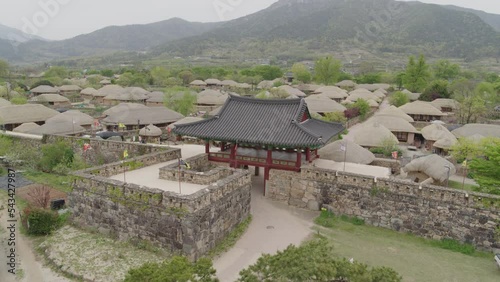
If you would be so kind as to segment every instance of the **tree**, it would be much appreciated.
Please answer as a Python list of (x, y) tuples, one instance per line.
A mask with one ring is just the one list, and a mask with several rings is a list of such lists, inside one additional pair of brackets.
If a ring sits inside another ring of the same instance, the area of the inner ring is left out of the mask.
[(317, 60), (315, 64), (315, 79), (318, 83), (322, 83), (326, 85), (330, 85), (338, 82), (339, 77), (341, 72), (342, 65), (340, 61), (335, 59), (332, 57), (328, 57)]
[(460, 66), (457, 64), (452, 64), (450, 61), (446, 60), (438, 60), (433, 66), (434, 73), (434, 77), (439, 80), (444, 80), (448, 81), (457, 78), (460, 73)]
[(170, 72), (166, 69), (162, 67), (158, 66), (159, 67), (155, 67), (150, 71), (154, 86), (155, 85), (162, 86), (166, 86), (166, 83), (168, 79), (170, 76)]
[(42, 80), (35, 82), (31, 87), (31, 89), (35, 88), (41, 85), (46, 85), (54, 87), (54, 84), (51, 82), (47, 80)]
[(292, 67), (292, 72), (294, 75), (295, 79), (299, 81), (304, 83), (308, 83), (311, 82), (312, 78), (311, 74), (305, 65), (300, 63), (295, 63)]
[(255, 264), (240, 272), (239, 282), (260, 282), (283, 281), (372, 281), (377, 281), (393, 282), (402, 281), (402, 277), (390, 268), (380, 267), (369, 269), (367, 265), (357, 262), (352, 263), (344, 259), (337, 259), (333, 254), (333, 247), (324, 239), (319, 239), (304, 243), (303, 245), (298, 247), (291, 245), (283, 251), (279, 251), (274, 255), (265, 254), (259, 258)]
[(380, 83), (381, 81), (381, 74), (379, 73), (367, 73), (362, 75), (356, 79), (356, 82), (359, 83), (364, 84), (362, 83), (371, 84)]
[(193, 81), (194, 77), (194, 76), (192, 72), (188, 70), (184, 70), (178, 74), (178, 77), (182, 80), (184, 85), (188, 85), (189, 83)]
[(398, 142), (391, 138), (384, 138), (379, 145), (381, 152), (384, 156), (391, 156), (393, 152), (398, 151), (399, 151), (398, 144)]
[(118, 84), (125, 87), (130, 86), (140, 87), (144, 87), (149, 84), (148, 83), (148, 78), (146, 74), (137, 72), (136, 73), (130, 72), (124, 72), (120, 77), (118, 81)]
[(500, 138), (487, 138), (482, 140), (480, 145), (482, 157), (473, 159), (470, 163), (470, 168), (473, 172), (474, 178), (480, 186), (482, 192), (493, 194), (500, 195)]
[(393, 105), (397, 107), (400, 107), (410, 102), (410, 100), (408, 94), (405, 93), (400, 91), (396, 91), (390, 98), (390, 102), (392, 106)]
[(68, 76), (68, 72), (66, 68), (58, 66), (54, 66), (45, 72), (44, 76), (46, 79), (57, 78), (63, 79), (67, 77)]
[(257, 66), (253, 68), (254, 75), (247, 75), (250, 76), (260, 76), (265, 80), (274, 80), (274, 79), (283, 77), (283, 72), (281, 68), (277, 66), (261, 65), (263, 66)]
[(74, 159), (74, 152), (69, 144), (61, 141), (59, 143), (43, 145), (41, 149), (42, 156), (38, 164), (40, 170), (50, 173), (55, 171), (58, 166), (63, 166), (67, 168), (71, 167)]
[(403, 80), (404, 87), (410, 91), (416, 93), (420, 93), (426, 88), (428, 81), (430, 77), (429, 68), (425, 61), (425, 57), (422, 55), (420, 55), (418, 62), (415, 62), (414, 56), (410, 56), (409, 60)]
[(459, 162), (461, 162), (465, 160), (470, 160), (475, 158), (481, 155), (481, 150), (479, 144), (473, 141), (466, 138), (460, 138), (457, 143), (450, 148), (450, 152), (453, 157)]
[(362, 99), (358, 99), (355, 103), (350, 106), (353, 108), (357, 108), (359, 111), (359, 115), (364, 119), (368, 113), (369, 113), (371, 108), (369, 104), (366, 100)]
[(1, 79), (7, 76), (9, 72), (9, 65), (6, 61), (0, 60), (0, 79)]
[(211, 259), (203, 258), (199, 259), (196, 263), (191, 263), (186, 257), (174, 256), (171, 260), (167, 260), (161, 263), (147, 263), (138, 268), (129, 270), (124, 281), (125, 282), (136, 282), (140, 281), (149, 282), (213, 282), (219, 281), (215, 276), (216, 271), (213, 267)]
[(448, 82), (445, 80), (436, 80), (431, 83), (425, 90), (419, 98), (419, 100), (426, 101), (433, 101), (436, 99), (442, 98), (446, 98), (447, 99), (451, 97), (451, 93), (448, 89)]
[(343, 123), (347, 122), (347, 118), (346, 118), (344, 113), (338, 112), (332, 112), (330, 113), (326, 113), (324, 117), (322, 117), (322, 120), (329, 122), (334, 122)]
[(166, 89), (165, 93), (164, 104), (166, 107), (170, 109), (180, 113), (185, 116), (187, 116), (195, 111), (195, 105), (197, 101), (197, 96), (190, 91), (190, 90), (183, 87), (173, 87), (175, 88)]
[(470, 123), (477, 121), (481, 117), (488, 113), (487, 112), (484, 99), (475, 89), (476, 89), (475, 83), (469, 80), (465, 79), (461, 79), (454, 82), (450, 88), (453, 92), (453, 98), (459, 102), (459, 107), (456, 114), (459, 120), (459, 122), (463, 124)]

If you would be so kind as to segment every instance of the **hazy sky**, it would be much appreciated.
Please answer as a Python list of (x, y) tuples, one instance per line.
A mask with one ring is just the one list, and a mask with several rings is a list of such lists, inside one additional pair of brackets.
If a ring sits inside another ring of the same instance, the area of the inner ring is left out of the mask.
[[(106, 26), (113, 25), (140, 24), (164, 20), (174, 17), (178, 17), (192, 21), (209, 22), (234, 19), (268, 7), (278, 0), (0, 0), (0, 23), (34, 34), (50, 39), (61, 39), (73, 37), (80, 34), (88, 33)], [(443, 4), (449, 4), (482, 10), (492, 13), (500, 14), (500, 6), (496, 0), (425, 0), (420, 2)]]

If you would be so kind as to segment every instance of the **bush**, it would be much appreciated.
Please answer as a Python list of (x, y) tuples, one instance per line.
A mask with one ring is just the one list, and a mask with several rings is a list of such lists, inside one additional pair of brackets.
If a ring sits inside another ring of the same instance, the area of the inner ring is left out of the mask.
[(322, 120), (329, 122), (334, 122), (343, 123), (347, 122), (347, 118), (346, 118), (344, 113), (338, 112), (333, 112), (331, 113), (327, 113), (323, 118), (322, 116)]
[(64, 224), (64, 217), (60, 218), (57, 212), (39, 208), (32, 208), (28, 207), (24, 209), (23, 220), (23, 224), (27, 230), (28, 234), (38, 236), (48, 235), (60, 227)]
[(74, 158), (74, 153), (71, 147), (68, 143), (64, 142), (60, 142), (53, 144), (43, 145), (41, 149), (42, 156), (38, 164), (39, 168), (44, 172), (56, 172), (56, 170), (64, 174), (71, 166), (73, 162)]
[(393, 105), (397, 107), (400, 107), (410, 102), (409, 96), (407, 94), (400, 91), (397, 91), (391, 96), (390, 101), (391, 105)]
[(352, 108), (357, 108), (359, 111), (359, 115), (363, 118), (365, 118), (368, 113), (369, 113), (371, 108), (370, 107), (369, 103), (366, 100), (362, 99), (358, 99), (352, 106)]
[(358, 108), (350, 108), (345, 111), (344, 110), (344, 114), (347, 119), (351, 119), (356, 117), (360, 115), (360, 112)]

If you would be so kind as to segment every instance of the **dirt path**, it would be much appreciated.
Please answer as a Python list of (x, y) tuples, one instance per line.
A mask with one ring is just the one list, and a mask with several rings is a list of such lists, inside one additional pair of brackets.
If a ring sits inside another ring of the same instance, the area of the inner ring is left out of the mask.
[[(1, 235), (0, 246), (1, 251), (0, 258), (0, 281), (5, 282), (17, 281), (28, 282), (64, 282), (68, 280), (55, 273), (49, 268), (43, 266), (36, 258), (31, 243), (16, 230), (16, 252), (18, 264), (16, 268), (18, 275), (13, 275), (8, 272), (7, 259), (6, 257), (8, 248), (7, 239), (8, 234), (6, 230), (7, 226), (7, 209), (0, 210), (0, 224), (1, 228), (0, 237)], [(5, 202), (5, 192), (1, 191), (2, 195), (0, 199), (0, 206), (6, 207)], [(18, 219), (17, 227), (19, 228), (19, 221)]]
[(311, 230), (313, 219), (319, 213), (302, 210), (289, 207), (285, 204), (273, 202), (263, 197), (263, 176), (259, 177), (253, 177), (254, 184), (252, 193), (251, 212), (254, 218), (247, 231), (232, 249), (214, 261), (214, 265), (217, 270), (217, 274), (221, 282), (234, 282), (238, 277), (239, 271), (256, 262), (259, 257), (264, 253), (275, 253), (276, 251), (285, 249), (289, 244), (299, 244), (311, 234)]

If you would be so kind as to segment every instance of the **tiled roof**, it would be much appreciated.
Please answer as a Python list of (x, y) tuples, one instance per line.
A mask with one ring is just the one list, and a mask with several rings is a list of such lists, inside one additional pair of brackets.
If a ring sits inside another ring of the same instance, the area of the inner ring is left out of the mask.
[[(179, 135), (196, 137), (202, 139), (244, 143), (260, 145), (270, 145), (280, 147), (298, 148), (311, 147), (321, 147), (328, 143), (332, 138), (344, 130), (343, 124), (330, 123), (310, 118), (306, 102), (300, 99), (276, 100), (264, 100), (240, 97), (231, 95), (218, 115), (207, 120), (176, 126), (173, 132)], [(305, 113), (309, 118), (302, 122)]]

